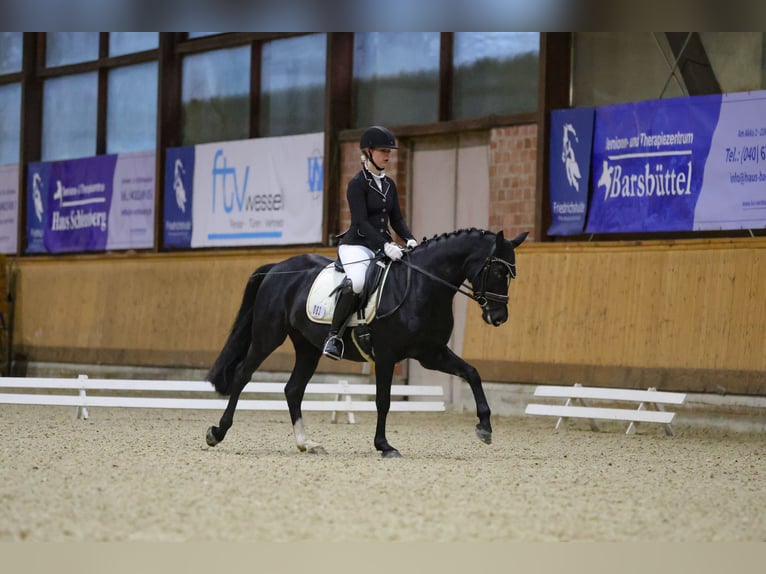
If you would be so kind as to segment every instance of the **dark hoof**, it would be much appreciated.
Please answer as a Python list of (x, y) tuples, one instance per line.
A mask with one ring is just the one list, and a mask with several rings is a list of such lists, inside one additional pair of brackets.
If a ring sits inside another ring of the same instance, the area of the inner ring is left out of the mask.
[(206, 442), (210, 447), (214, 447), (215, 446), (220, 442), (215, 436), (213, 432), (213, 427), (210, 427), (207, 432), (206, 435)]
[(391, 450), (382, 451), (381, 454), (382, 458), (402, 458), (402, 456), (399, 451), (395, 449), (391, 449)]
[(486, 444), (492, 444), (492, 432), (477, 426), (476, 429), (476, 433), (479, 439)]

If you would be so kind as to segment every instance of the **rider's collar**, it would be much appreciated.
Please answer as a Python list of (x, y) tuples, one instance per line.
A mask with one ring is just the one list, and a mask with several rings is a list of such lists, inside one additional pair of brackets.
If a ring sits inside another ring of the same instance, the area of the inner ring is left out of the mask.
[(366, 161), (363, 167), (366, 171), (372, 176), (379, 180), (382, 180), (386, 175), (385, 169), (381, 169), (379, 174), (373, 173), (375, 172), (370, 169), (368, 161), (367, 163)]

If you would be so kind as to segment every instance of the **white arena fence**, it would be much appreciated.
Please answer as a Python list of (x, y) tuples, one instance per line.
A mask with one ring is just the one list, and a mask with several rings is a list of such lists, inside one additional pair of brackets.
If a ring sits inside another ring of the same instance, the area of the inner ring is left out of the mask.
[[(569, 386), (537, 386), (533, 396), (551, 399), (567, 399), (564, 405), (529, 403), (524, 412), (529, 415), (557, 416), (556, 430), (569, 418), (588, 419), (592, 430), (599, 431), (597, 419), (630, 422), (625, 434), (634, 434), (639, 423), (656, 423), (664, 425), (666, 434), (673, 436), (674, 432), (672, 425), (676, 412), (666, 411), (665, 405), (681, 406), (686, 402), (686, 393), (658, 391), (654, 388), (640, 390), (594, 387), (587, 387), (580, 384)], [(614, 402), (622, 405), (617, 408), (608, 408), (592, 406), (584, 401), (590, 400)]]
[[(0, 378), (0, 391), (0, 403), (26, 405), (76, 406), (78, 418), (87, 419), (90, 407), (114, 407), (224, 410), (229, 400), (217, 394), (210, 382), (198, 381), (118, 379), (92, 379), (80, 374), (77, 379), (57, 378), (26, 378), (14, 377)], [(353, 412), (375, 411), (375, 385), (340, 380), (336, 383), (308, 383), (302, 405), (302, 411), (324, 411), (332, 413), (332, 421), (336, 423), (338, 412), (346, 412), (350, 423), (355, 422)], [(443, 388), (439, 385), (391, 385), (391, 412), (444, 412)], [(237, 405), (238, 410), (286, 411), (288, 407), (283, 394), (286, 382), (256, 382), (247, 384)], [(243, 397), (257, 394), (271, 394), (279, 397), (249, 399)], [(179, 396), (152, 396), (153, 393), (174, 394)]]

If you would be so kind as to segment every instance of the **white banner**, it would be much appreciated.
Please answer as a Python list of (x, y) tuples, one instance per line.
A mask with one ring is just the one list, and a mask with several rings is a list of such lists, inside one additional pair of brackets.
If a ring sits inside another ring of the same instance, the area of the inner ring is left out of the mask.
[(766, 90), (756, 92), (726, 94), (722, 96), (719, 119), (712, 137), (711, 151), (705, 166), (702, 189), (695, 209), (694, 230), (753, 229), (766, 227), (766, 119)]
[(0, 252), (6, 254), (16, 254), (18, 245), (17, 237), (18, 235), (18, 207), (19, 193), (18, 189), (19, 169), (17, 164), (6, 165), (0, 166)]
[(154, 241), (155, 188), (155, 151), (124, 153), (118, 155), (115, 167), (113, 189), (109, 215), (109, 232), (106, 246), (106, 250), (152, 248)]
[(320, 243), (322, 239), (324, 133), (207, 144), (195, 146), (193, 190), (191, 247), (236, 246)]

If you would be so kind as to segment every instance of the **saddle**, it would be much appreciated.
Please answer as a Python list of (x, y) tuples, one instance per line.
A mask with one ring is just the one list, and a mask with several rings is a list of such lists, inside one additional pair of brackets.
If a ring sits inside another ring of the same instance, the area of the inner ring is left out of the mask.
[[(313, 322), (325, 324), (331, 324), (336, 302), (336, 294), (345, 275), (341, 262), (337, 260), (324, 267), (310, 287), (306, 305), (307, 316)], [(353, 314), (346, 327), (352, 327), (368, 324), (375, 318), (378, 304), (380, 300), (391, 262), (376, 261), (368, 267), (364, 288), (360, 296), (361, 303), (359, 309)]]

